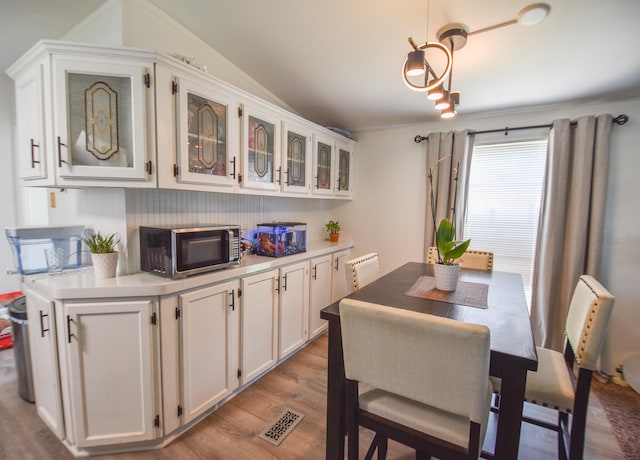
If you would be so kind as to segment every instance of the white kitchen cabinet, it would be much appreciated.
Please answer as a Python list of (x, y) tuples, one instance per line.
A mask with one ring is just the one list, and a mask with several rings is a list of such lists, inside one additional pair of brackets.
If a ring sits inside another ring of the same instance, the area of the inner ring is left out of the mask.
[(299, 348), (307, 341), (308, 335), (309, 291), (309, 264), (306, 260), (295, 264), (289, 265), (280, 269), (280, 293), (279, 338), (279, 359), (283, 359)]
[(183, 423), (188, 423), (228, 396), (238, 387), (239, 351), (239, 303), (237, 297), (239, 281), (230, 281), (180, 295), (182, 377)]
[(30, 352), (35, 396), (35, 403), (38, 414), (47, 425), (59, 439), (63, 439), (65, 435), (58, 357), (58, 351), (56, 334), (55, 309), (54, 302), (36, 293), (27, 291), (27, 310)]
[(70, 403), (73, 420), (67, 422), (67, 430), (73, 430), (74, 445), (82, 448), (153, 440), (159, 434), (160, 416), (157, 408), (154, 351), (156, 347), (157, 319), (153, 300), (144, 299), (128, 300), (64, 302), (64, 347), (67, 354)]
[(158, 182), (159, 188), (235, 192), (239, 190), (238, 180), (240, 175), (239, 152), (239, 141), (238, 100), (236, 94), (200, 70), (168, 58), (164, 57), (156, 65), (156, 114), (158, 169)]
[(25, 185), (58, 186), (154, 187), (156, 183), (154, 174), (155, 146), (153, 80), (153, 52), (94, 46), (52, 41), (40, 41), (6, 72), (16, 81), (17, 142), (21, 163), (21, 175), (25, 180)]
[(309, 338), (311, 339), (317, 336), (326, 330), (327, 326), (327, 321), (320, 318), (320, 311), (324, 308), (332, 303), (332, 298), (331, 294), (332, 288), (332, 254), (314, 258), (310, 260), (309, 313)]
[(335, 166), (336, 170), (334, 194), (341, 197), (350, 198), (353, 196), (354, 178), (354, 159), (355, 143), (352, 141), (345, 138), (341, 138), (336, 141), (336, 154)]
[(331, 196), (334, 192), (334, 177), (336, 176), (334, 156), (335, 148), (335, 139), (331, 136), (319, 133), (314, 133), (313, 140), (313, 166), (312, 189), (312, 193), (316, 195), (324, 195)]
[(50, 68), (48, 59), (42, 59), (26, 69), (15, 80), (15, 99), (17, 132), (15, 144), (18, 152), (20, 172), (20, 178), (44, 185), (53, 182), (53, 177), (49, 178), (47, 169), (49, 165), (47, 154), (48, 149), (45, 126), (45, 76), (49, 74)]
[(242, 278), (241, 283), (241, 384), (245, 385), (273, 366), (278, 361), (278, 311), (279, 271), (276, 269)]
[(350, 249), (345, 250), (334, 253), (332, 257), (332, 287), (331, 289), (332, 303), (341, 299), (351, 293), (350, 285), (347, 284), (345, 262), (349, 260), (351, 252)]
[(302, 194), (309, 194), (311, 190), (312, 145), (313, 132), (310, 125), (286, 118), (283, 122), (282, 151), (282, 191), (291, 193)]
[(279, 115), (265, 106), (244, 101), (241, 108), (242, 140), (242, 188), (275, 191), (280, 190), (281, 176), (281, 121)]

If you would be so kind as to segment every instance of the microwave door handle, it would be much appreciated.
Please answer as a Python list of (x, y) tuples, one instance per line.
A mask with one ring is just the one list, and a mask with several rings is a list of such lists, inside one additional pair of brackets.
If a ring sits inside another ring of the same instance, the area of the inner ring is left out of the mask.
[(233, 253), (233, 234), (232, 230), (224, 230), (227, 232), (228, 238), (228, 258), (227, 262), (231, 262)]

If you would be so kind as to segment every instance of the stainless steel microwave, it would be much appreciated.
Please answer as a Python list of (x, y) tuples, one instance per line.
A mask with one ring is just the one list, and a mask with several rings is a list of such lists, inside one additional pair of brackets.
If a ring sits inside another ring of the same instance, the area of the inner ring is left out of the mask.
[(208, 272), (240, 264), (240, 227), (236, 225), (197, 225), (185, 227), (140, 227), (140, 262), (142, 271), (150, 272), (165, 277), (175, 279)]

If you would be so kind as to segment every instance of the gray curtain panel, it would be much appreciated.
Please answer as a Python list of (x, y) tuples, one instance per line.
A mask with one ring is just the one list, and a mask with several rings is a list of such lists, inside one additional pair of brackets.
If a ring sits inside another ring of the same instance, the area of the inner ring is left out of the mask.
[(537, 345), (559, 351), (563, 348), (565, 324), (569, 304), (579, 276), (586, 273), (599, 279), (598, 269), (601, 255), (612, 121), (611, 114), (596, 116), (587, 116), (579, 118), (575, 127), (566, 119), (554, 121), (551, 129), (534, 267), (531, 312), (533, 330)]
[[(445, 217), (452, 219), (453, 215), (458, 238), (462, 237), (464, 213), (466, 205), (466, 192), (471, 155), (469, 150), (473, 144), (473, 137), (468, 135), (468, 130), (456, 132), (441, 132), (429, 134), (427, 140), (427, 169), (433, 169), (436, 218), (436, 225)], [(427, 247), (435, 245), (435, 233), (436, 229), (433, 222), (431, 206), (431, 191), (428, 176), (426, 181), (427, 193), (425, 220), (425, 243), (424, 260), (426, 263), (427, 253)]]

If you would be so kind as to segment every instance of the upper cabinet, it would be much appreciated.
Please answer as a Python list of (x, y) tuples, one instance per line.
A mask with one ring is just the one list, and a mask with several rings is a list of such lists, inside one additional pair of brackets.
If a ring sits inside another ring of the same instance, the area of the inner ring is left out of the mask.
[(241, 131), (242, 145), (242, 176), (241, 180), (243, 188), (263, 190), (276, 191), (280, 188), (281, 180), (280, 152), (281, 146), (281, 121), (278, 115), (271, 111), (266, 107), (246, 102), (240, 108), (241, 123), (242, 127)]
[(158, 167), (158, 180), (160, 188), (199, 190), (218, 190), (229, 191), (236, 190), (239, 176), (237, 99), (234, 93), (220, 86), (210, 84), (206, 74), (191, 68), (182, 69), (181, 66), (164, 65), (158, 63), (155, 68), (156, 82), (156, 116)]
[(26, 186), (69, 187), (143, 187), (326, 198), (352, 198), (354, 142), (247, 93), (173, 57), (152, 51), (95, 46), (46, 40), (39, 42), (6, 72), (15, 82), (17, 132), (16, 143), (21, 178)]
[(155, 187), (153, 170), (155, 155), (153, 114), (153, 53), (65, 44), (54, 42), (42, 42), (7, 71), (16, 81), (17, 140), (22, 174), (28, 185), (66, 186)]

